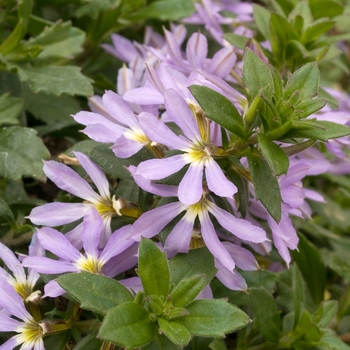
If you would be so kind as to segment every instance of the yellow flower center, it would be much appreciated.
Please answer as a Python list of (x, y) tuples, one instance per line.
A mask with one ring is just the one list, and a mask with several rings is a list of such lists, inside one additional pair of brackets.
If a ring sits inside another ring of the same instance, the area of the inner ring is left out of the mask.
[(32, 293), (32, 287), (27, 283), (29, 282), (22, 283), (16, 282), (12, 284), (12, 285), (23, 300), (26, 300)]
[(82, 255), (80, 259), (75, 263), (75, 265), (78, 269), (86, 271), (91, 273), (98, 274), (102, 274), (102, 268), (104, 264), (97, 258), (93, 256), (87, 255), (87, 257), (86, 257)]

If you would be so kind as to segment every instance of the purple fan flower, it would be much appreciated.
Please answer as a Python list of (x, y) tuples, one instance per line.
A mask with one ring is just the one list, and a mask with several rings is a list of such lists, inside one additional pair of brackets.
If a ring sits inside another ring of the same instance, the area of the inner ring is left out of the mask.
[(120, 211), (121, 205), (120, 201), (115, 199), (115, 196), (111, 197), (109, 189), (109, 184), (102, 170), (85, 155), (79, 152), (74, 152), (80, 163), (95, 184), (99, 192), (95, 192), (88, 183), (69, 167), (61, 163), (54, 161), (50, 161), (44, 162), (44, 172), (58, 187), (70, 193), (87, 201), (83, 203), (50, 203), (34, 208), (31, 212), (28, 218), (36, 225), (58, 226), (73, 222), (83, 217), (88, 209), (92, 207), (96, 209), (103, 220), (104, 229), (101, 238), (100, 246), (103, 247), (111, 234), (110, 222), (113, 215), (121, 215)]
[[(24, 305), (23, 301), (12, 286), (6, 282), (2, 281), (0, 285), (1, 294), (0, 299), (0, 308), (3, 308), (8, 313), (0, 313), (0, 332), (16, 332), (17, 334), (13, 336), (0, 346), (0, 350), (11, 350), (22, 344), (21, 349), (26, 350), (45, 350), (42, 337), (46, 334), (45, 323), (36, 322), (26, 309)], [(15, 318), (11, 318), (12, 314)]]
[(170, 89), (165, 92), (165, 105), (171, 119), (175, 121), (181, 128), (186, 138), (184, 137), (175, 135), (166, 125), (150, 114), (144, 113), (140, 114), (140, 122), (146, 134), (156, 142), (163, 144), (172, 149), (178, 149), (185, 153), (161, 159), (153, 159), (142, 162), (137, 168), (137, 173), (149, 180), (157, 180), (162, 179), (177, 172), (189, 163), (189, 167), (179, 186), (178, 193), (180, 201), (186, 205), (191, 205), (197, 203), (200, 199), (202, 195), (202, 191), (203, 173), (205, 173), (206, 181), (210, 190), (219, 196), (231, 198), (237, 191), (236, 186), (226, 178), (223, 172), (212, 156), (216, 148), (210, 141), (209, 131), (204, 124), (200, 130), (196, 123), (192, 113), (187, 104), (176, 91)]

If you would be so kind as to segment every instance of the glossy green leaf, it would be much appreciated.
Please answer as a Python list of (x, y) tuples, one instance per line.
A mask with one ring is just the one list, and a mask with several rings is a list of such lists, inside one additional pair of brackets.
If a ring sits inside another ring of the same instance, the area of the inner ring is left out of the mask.
[(301, 272), (313, 298), (317, 306), (323, 300), (326, 283), (326, 271), (319, 251), (305, 236), (300, 233), (299, 238), (298, 250), (291, 251), (292, 258), (297, 264)]
[(265, 289), (261, 287), (259, 288), (250, 288), (249, 291), (250, 299), (253, 315), (253, 321), (256, 326), (264, 337), (267, 340), (274, 343), (278, 343), (280, 338), (281, 326), (281, 319), (280, 314), (274, 299), (272, 295), (265, 290)]
[(102, 314), (106, 313), (106, 311), (120, 304), (134, 300), (131, 294), (122, 284), (115, 280), (107, 277), (82, 271), (79, 273), (73, 273), (61, 275), (57, 279), (58, 284), (63, 288), (76, 300), (81, 304), (81, 308), (93, 311)]
[(17, 181), (21, 179), (24, 176), (32, 177), (39, 180), (45, 180), (45, 176), (42, 169), (43, 165), (42, 160), (50, 158), (50, 154), (40, 138), (38, 138), (34, 130), (17, 126), (0, 129), (0, 176)]
[(274, 84), (270, 69), (252, 50), (247, 48), (245, 51), (243, 69), (243, 77), (244, 81), (248, 88), (252, 99), (259, 93), (261, 89), (264, 89), (264, 93), (270, 100), (272, 96)]
[(255, 190), (256, 198), (261, 201), (264, 206), (272, 217), (278, 222), (280, 221), (282, 211), (281, 206), (282, 200), (279, 185), (277, 179), (273, 174), (271, 169), (267, 162), (263, 159), (259, 157), (252, 155), (248, 155), (248, 161), (250, 169)]
[(188, 344), (191, 338), (191, 336), (187, 328), (180, 323), (175, 321), (168, 321), (162, 318), (158, 318), (159, 330), (160, 332), (165, 334), (171, 341), (177, 345), (182, 346), (184, 346)]
[(294, 122), (293, 127), (283, 136), (286, 138), (305, 138), (313, 140), (317, 140), (326, 141), (344, 136), (350, 135), (350, 127), (343, 125), (327, 121), (321, 121), (303, 120), (305, 121)]
[(61, 58), (70, 58), (82, 51), (82, 45), (85, 39), (85, 33), (81, 30), (72, 26), (70, 22), (65, 22), (63, 23), (59, 22), (49, 27), (45, 28), (45, 30), (37, 36), (29, 40), (26, 44), (27, 46), (34, 45), (41, 45), (42, 50), (36, 59), (43, 60), (49, 60)]
[(12, 125), (19, 124), (19, 122), (18, 118), (23, 108), (23, 100), (19, 98), (13, 97), (12, 97), (7, 93), (0, 96), (0, 125)]
[(290, 98), (295, 91), (299, 91), (300, 101), (308, 100), (316, 96), (318, 92), (320, 78), (320, 74), (318, 66), (316, 62), (311, 62), (306, 64), (289, 76), (284, 92), (284, 99), (287, 100)]
[(35, 93), (42, 91), (49, 94), (58, 95), (65, 93), (69, 95), (91, 96), (93, 92), (91, 80), (82, 74), (80, 68), (76, 66), (52, 66), (34, 67), (27, 65), (12, 65), (9, 67), (16, 70), (21, 81), (26, 82)]
[(183, 0), (157, 0), (152, 2), (147, 6), (139, 10), (133, 14), (132, 18), (143, 19), (150, 19), (150, 18), (162, 20), (164, 21), (169, 20), (177, 20), (189, 16), (193, 13), (195, 9), (193, 4), (191, 1)]
[(195, 275), (188, 278), (181, 280), (174, 288), (171, 292), (171, 296), (172, 304), (176, 307), (183, 307), (190, 303), (205, 287), (207, 285), (205, 276), (201, 275)]
[(269, 11), (263, 7), (257, 4), (253, 4), (253, 13), (254, 19), (258, 27), (258, 28), (265, 38), (267, 40), (269, 40), (270, 35), (269, 34), (269, 27), (270, 15), (271, 15), (270, 11)]
[(170, 277), (169, 272), (168, 262), (166, 256), (166, 254), (161, 251), (152, 240), (146, 238), (142, 238), (139, 248), (139, 257), (138, 268), (137, 272), (141, 280), (145, 294), (146, 296), (154, 294), (158, 296), (162, 296), (166, 297), (169, 292)]
[(169, 260), (170, 278), (171, 284), (177, 285), (183, 280), (199, 274), (205, 276), (206, 284), (210, 283), (217, 273), (217, 269), (215, 268), (213, 255), (209, 251), (206, 247), (191, 250), (186, 254), (178, 254), (173, 258)]
[(140, 305), (133, 302), (126, 302), (108, 311), (103, 321), (98, 334), (99, 338), (116, 344), (127, 349), (133, 349), (137, 347), (143, 346), (149, 343), (153, 340), (155, 333), (155, 324), (151, 322), (147, 311)]
[(281, 147), (280, 147), (263, 134), (259, 134), (258, 139), (259, 147), (265, 159), (266, 159), (275, 175), (279, 175), (286, 174), (289, 168), (289, 159), (287, 155)]
[(244, 312), (233, 305), (221, 299), (204, 299), (200, 300), (196, 300), (186, 307), (190, 314), (190, 315), (178, 319), (188, 330), (191, 334), (206, 337), (222, 337), (227, 334), (237, 330), (247, 325), (250, 321), (249, 317)]
[(246, 135), (244, 130), (242, 118), (236, 108), (231, 101), (230, 101), (225, 97), (217, 92), (207, 87), (197, 85), (193, 85), (189, 87), (192, 94), (198, 102), (204, 112), (206, 117), (214, 121), (229, 131), (238, 136), (244, 139)]

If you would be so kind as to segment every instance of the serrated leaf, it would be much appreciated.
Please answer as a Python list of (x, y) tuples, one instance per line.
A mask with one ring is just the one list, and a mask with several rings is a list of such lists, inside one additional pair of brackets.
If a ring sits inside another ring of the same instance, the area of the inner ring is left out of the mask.
[(278, 308), (272, 295), (265, 290), (265, 289), (261, 287), (259, 288), (250, 288), (249, 291), (251, 305), (253, 313), (253, 321), (265, 339), (274, 343), (278, 343), (280, 338), (281, 326), (282, 325), (281, 320), (280, 314)]
[(76, 66), (52, 66), (34, 67), (27, 65), (15, 65), (11, 64), (9, 67), (16, 70), (21, 81), (27, 83), (32, 90), (36, 93), (41, 91), (49, 94), (58, 95), (65, 93), (69, 95), (91, 96), (93, 94), (93, 90), (90, 79), (83, 75), (80, 68)]
[(288, 79), (284, 92), (283, 96), (285, 100), (289, 99), (295, 91), (299, 91), (299, 100), (303, 102), (303, 101), (308, 100), (316, 96), (318, 92), (319, 83), (320, 79), (320, 74), (318, 66), (316, 62), (311, 62), (306, 64), (293, 73)]
[(191, 1), (183, 0), (157, 0), (152, 2), (147, 6), (142, 8), (134, 13), (131, 18), (136, 19), (158, 19), (163, 21), (172, 20), (177, 20), (191, 15), (195, 11), (195, 7)]
[(144, 290), (146, 296), (154, 294), (158, 296), (162, 296), (166, 297), (168, 295), (170, 283), (170, 279), (168, 263), (166, 256), (166, 254), (161, 251), (152, 240), (146, 238), (142, 238), (140, 243), (139, 250), (138, 274), (141, 280)]
[(82, 51), (82, 45), (85, 39), (85, 33), (78, 28), (72, 27), (70, 22), (61, 23), (59, 22), (47, 28), (37, 36), (27, 41), (26, 46), (38, 45), (42, 46), (42, 50), (36, 59), (43, 60), (63, 58), (72, 58), (72, 56)]
[(311, 121), (303, 120), (305, 121), (295, 122), (293, 126), (283, 137), (286, 138), (305, 138), (313, 140), (329, 141), (327, 140), (337, 138), (344, 136), (350, 135), (350, 127), (343, 125), (331, 122), (325, 121)]
[(186, 307), (190, 314), (189, 315), (178, 319), (188, 330), (191, 334), (206, 337), (222, 337), (227, 334), (237, 330), (247, 325), (250, 321), (249, 317), (241, 310), (235, 306), (221, 299), (203, 299), (194, 301)]
[(188, 344), (191, 338), (191, 336), (189, 332), (186, 327), (184, 327), (181, 323), (174, 321), (166, 321), (165, 319), (159, 318), (158, 317), (159, 330), (160, 332), (165, 334), (171, 341), (177, 345), (182, 346), (184, 346)]
[(251, 155), (247, 156), (250, 169), (255, 190), (256, 198), (261, 201), (264, 206), (272, 217), (274, 218), (276, 222), (280, 222), (282, 210), (281, 207), (282, 200), (279, 185), (277, 179), (273, 174), (271, 169), (268, 164), (265, 160), (259, 157)]
[(23, 108), (23, 100), (20, 98), (12, 97), (7, 93), (6, 93), (0, 96), (0, 125), (10, 125), (19, 124), (19, 122), (18, 118)]
[(245, 51), (243, 67), (243, 77), (244, 81), (248, 88), (251, 95), (252, 101), (258, 93), (264, 88), (264, 94), (268, 99), (272, 98), (274, 84), (270, 69), (252, 50), (247, 48)]
[(50, 158), (50, 154), (40, 138), (38, 138), (34, 130), (17, 126), (0, 129), (0, 176), (17, 181), (21, 179), (24, 176), (32, 177), (39, 180), (45, 180), (45, 175), (42, 169), (43, 165), (42, 160)]
[(64, 289), (76, 300), (81, 304), (81, 308), (93, 311), (98, 313), (103, 314), (108, 310), (120, 304), (134, 300), (129, 290), (116, 280), (103, 276), (82, 271), (83, 272), (66, 274), (59, 276), (56, 280), (60, 286)]
[(171, 296), (172, 304), (176, 307), (183, 307), (190, 303), (206, 286), (206, 280), (205, 276), (201, 275), (195, 275), (188, 278), (182, 280), (175, 286), (170, 295)]
[(198, 274), (205, 276), (206, 284), (210, 283), (215, 276), (217, 272), (214, 263), (214, 259), (212, 255), (206, 247), (191, 250), (186, 254), (178, 254), (173, 258), (169, 260), (170, 280), (171, 284), (179, 284), (182, 280)]
[(289, 168), (289, 159), (287, 155), (282, 148), (273, 142), (266, 136), (263, 134), (259, 134), (258, 137), (259, 146), (264, 157), (268, 162), (275, 175), (279, 175), (286, 174)]
[(324, 297), (324, 293), (326, 285), (326, 271), (320, 254), (318, 249), (303, 235), (299, 232), (299, 238), (298, 251), (295, 250), (291, 252), (293, 259), (297, 264), (299, 268), (303, 275), (305, 281), (315, 302), (316, 306), (322, 301)]
[(98, 336), (101, 339), (114, 343), (127, 349), (132, 349), (143, 346), (149, 343), (153, 340), (155, 333), (155, 324), (151, 322), (147, 311), (140, 305), (133, 302), (126, 302), (108, 311), (106, 316), (103, 321), (99, 331)]
[(215, 122), (234, 134), (244, 139), (246, 137), (243, 125), (243, 120), (233, 103), (225, 97), (217, 92), (207, 87), (203, 86), (195, 85), (191, 85), (189, 88), (192, 94), (198, 102), (204, 112), (206, 117)]

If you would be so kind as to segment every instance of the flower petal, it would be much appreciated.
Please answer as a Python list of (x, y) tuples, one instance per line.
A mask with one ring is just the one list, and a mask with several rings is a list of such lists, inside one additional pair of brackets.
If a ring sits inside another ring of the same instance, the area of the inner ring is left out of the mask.
[[(98, 246), (100, 241), (100, 237), (103, 226), (103, 220), (101, 216), (100, 216), (95, 208), (90, 208), (85, 214), (83, 222), (82, 239), (84, 249), (87, 255), (92, 256), (98, 258)], [(79, 260), (80, 257), (77, 256)]]
[[(0, 328), (1, 332), (15, 332), (23, 323), (8, 316), (8, 315), (1, 313), (0, 314)], [(12, 350), (15, 349), (13, 348), (15, 347), (11, 348), (8, 349)], [(1, 350), (1, 346), (0, 348)]]
[(177, 155), (167, 158), (146, 160), (138, 165), (136, 175), (140, 175), (147, 179), (153, 180), (157, 180), (162, 179), (175, 173), (181, 169), (186, 165), (186, 161), (183, 155)]
[(227, 197), (232, 198), (237, 191), (237, 187), (230, 181), (226, 178), (222, 170), (213, 158), (209, 158), (206, 162), (205, 175), (209, 190), (210, 190), (220, 197)]
[(79, 272), (80, 270), (72, 263), (68, 261), (58, 260), (54, 260), (44, 257), (25, 257), (22, 264), (23, 266), (31, 268), (40, 273), (51, 274), (60, 274), (66, 272)]
[(205, 36), (199, 32), (195, 33), (193, 33), (189, 39), (186, 48), (186, 56), (190, 64), (193, 68), (202, 68), (208, 53), (208, 44), (207, 40)]
[(215, 261), (215, 265), (218, 270), (216, 277), (228, 288), (232, 290), (247, 290), (247, 285), (243, 277), (236, 271), (232, 272), (230, 271), (226, 268), (216, 259)]
[(75, 248), (72, 245), (66, 237), (61, 233), (54, 229), (47, 227), (45, 227), (38, 230), (38, 239), (42, 247), (51, 252), (57, 256), (65, 260), (70, 261), (74, 261), (78, 260), (81, 256), (80, 252)]
[(114, 143), (117, 138), (122, 134), (119, 133), (117, 134), (112, 131), (104, 125), (100, 124), (94, 124), (86, 127), (85, 129), (81, 130), (81, 131), (91, 139), (99, 142), (106, 143)]
[(75, 203), (64, 203), (56, 202), (42, 205), (33, 209), (28, 217), (32, 222), (37, 225), (58, 226), (67, 224), (75, 221), (83, 217), (87, 209), (91, 207), (91, 204)]
[(4, 244), (0, 243), (0, 257), (8, 268), (13, 272), (14, 277), (15, 277), (17, 282), (21, 283), (25, 283), (27, 280), (25, 272), (23, 268), (18, 260), (12, 251), (7, 247)]
[(93, 191), (90, 185), (81, 177), (77, 173), (67, 166), (65, 164), (54, 161), (45, 161), (43, 169), (48, 178), (49, 178), (60, 188), (78, 197), (94, 203), (100, 201), (101, 197), (97, 193)]
[(44, 294), (41, 298), (50, 297), (54, 298), (63, 295), (66, 291), (54, 280), (50, 280), (44, 287)]
[(144, 147), (144, 144), (132, 139), (127, 138), (123, 135), (121, 135), (115, 142), (113, 146), (111, 148), (115, 155), (120, 158), (128, 158), (133, 155), (135, 154)]
[(186, 173), (180, 183), (178, 191), (179, 200), (187, 206), (197, 203), (201, 199), (203, 192), (203, 167), (204, 167), (202, 162), (198, 163), (191, 163)]
[(243, 270), (247, 271), (251, 271), (259, 269), (259, 266), (253, 254), (248, 250), (242, 247), (233, 244), (229, 242), (223, 242), (224, 247), (225, 247), (230, 254), (233, 259), (234, 259), (236, 266)]

